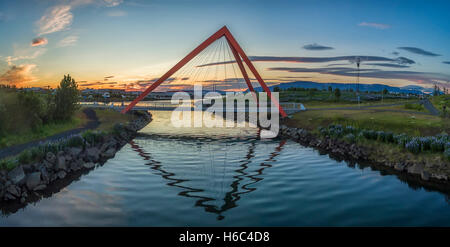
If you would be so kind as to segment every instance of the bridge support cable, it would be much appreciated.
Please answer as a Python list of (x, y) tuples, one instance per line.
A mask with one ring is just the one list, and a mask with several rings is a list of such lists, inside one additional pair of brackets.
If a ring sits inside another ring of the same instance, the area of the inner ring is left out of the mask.
[(232, 35), (226, 26), (224, 26), (208, 38), (193, 50), (186, 56), (176, 64), (168, 71), (152, 84), (144, 91), (124, 109), (123, 108), (122, 113), (126, 113), (147, 96), (151, 92), (156, 89), (159, 85), (168, 79), (197, 56), (214, 42), (223, 37), (225, 37), (226, 42), (223, 44), (228, 44), (230, 48), (247, 85), (250, 91), (255, 92), (244, 65), (244, 62), (259, 84), (267, 94), (272, 102), (278, 109), (282, 117), (286, 117), (287, 115), (276, 98), (274, 98), (271, 92), (258, 72), (243, 50)]

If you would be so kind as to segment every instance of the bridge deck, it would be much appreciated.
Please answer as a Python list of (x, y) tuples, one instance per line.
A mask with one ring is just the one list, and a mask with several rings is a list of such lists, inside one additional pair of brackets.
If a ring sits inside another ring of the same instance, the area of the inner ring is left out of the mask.
[[(200, 109), (199, 107), (191, 106), (183, 107), (167, 103), (164, 104), (160, 103), (141, 103), (132, 108), (136, 110), (157, 111), (172, 111), (176, 110), (181, 111), (195, 111)], [(94, 102), (81, 102), (81, 104), (86, 106), (98, 108), (103, 108), (112, 109), (120, 111), (126, 107), (120, 103), (114, 103), (106, 104)], [(300, 111), (305, 110), (303, 104), (299, 103), (293, 103), (287, 102), (289, 103), (281, 103), (281, 105), (287, 114), (292, 114)], [(231, 111), (238, 112), (258, 112), (256, 111), (263, 112), (261, 109), (255, 110), (247, 108), (228, 108), (224, 107), (223, 112), (227, 112)], [(200, 110), (205, 111), (209, 108), (205, 106)]]

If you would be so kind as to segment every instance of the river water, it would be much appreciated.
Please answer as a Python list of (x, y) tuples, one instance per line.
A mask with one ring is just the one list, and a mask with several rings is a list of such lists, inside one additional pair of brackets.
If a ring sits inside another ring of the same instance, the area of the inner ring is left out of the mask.
[(140, 131), (140, 135), (120, 150), (116, 156), (52, 196), (28, 205), (14, 213), (6, 214), (0, 217), (0, 225), (7, 226), (450, 226), (450, 192), (440, 189), (426, 188), (389, 174), (358, 165), (350, 165), (343, 161), (339, 162), (311, 148), (304, 147), (294, 141), (278, 139), (260, 140), (257, 128), (176, 128), (170, 125), (170, 112), (153, 112), (154, 121)]

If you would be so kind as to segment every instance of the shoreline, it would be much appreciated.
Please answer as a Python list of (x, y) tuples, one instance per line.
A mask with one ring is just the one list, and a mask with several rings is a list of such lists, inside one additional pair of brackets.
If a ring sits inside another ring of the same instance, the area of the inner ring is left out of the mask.
[(348, 143), (344, 140), (333, 138), (328, 136), (324, 137), (317, 136), (304, 129), (294, 127), (290, 127), (281, 123), (280, 128), (279, 136), (291, 139), (307, 147), (311, 147), (329, 155), (334, 158), (341, 160), (349, 161), (351, 163), (364, 163), (364, 166), (374, 167), (378, 170), (387, 170), (393, 173), (406, 176), (413, 179), (421, 183), (441, 185), (450, 186), (450, 178), (448, 175), (449, 171), (445, 170), (431, 172), (426, 169), (427, 165), (419, 161), (403, 160), (399, 160), (395, 163), (391, 162), (381, 162), (378, 160), (371, 158), (370, 153), (371, 152), (370, 148), (354, 143)]
[(126, 125), (118, 124), (114, 127), (114, 131), (100, 136), (95, 136), (95, 141), (79, 136), (75, 138), (81, 138), (83, 143), (81, 147), (67, 147), (57, 152), (47, 152), (41, 160), (29, 164), (19, 165), (9, 171), (2, 169), (0, 172), (0, 208), (4, 213), (13, 212), (27, 205), (28, 203), (38, 201), (43, 197), (47, 197), (59, 191), (81, 176), (98, 166), (102, 166), (108, 159), (113, 158), (120, 149), (136, 136), (138, 131), (146, 126), (152, 121), (152, 117), (150, 113), (145, 111), (129, 111), (135, 118)]

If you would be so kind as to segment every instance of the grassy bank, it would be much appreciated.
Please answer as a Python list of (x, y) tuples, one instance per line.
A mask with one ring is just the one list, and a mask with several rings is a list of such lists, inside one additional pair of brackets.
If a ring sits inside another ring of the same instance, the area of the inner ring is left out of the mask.
[(94, 109), (96, 113), (98, 119), (100, 123), (99, 127), (97, 129), (100, 131), (108, 131), (112, 130), (113, 126), (118, 123), (126, 124), (127, 123), (132, 120), (133, 115), (127, 114), (123, 114), (117, 111), (110, 109)]
[(82, 109), (79, 109), (70, 120), (60, 122), (56, 122), (43, 125), (34, 130), (30, 129), (22, 131), (18, 133), (11, 133), (7, 134), (1, 138), (0, 143), (0, 148), (21, 144), (32, 141), (41, 139), (66, 131), (82, 127), (87, 121), (86, 115), (82, 112)]
[[(330, 136), (363, 146), (370, 150), (368, 159), (374, 161), (381, 163), (414, 162), (414, 163), (421, 162), (425, 164), (430, 164), (430, 170), (435, 169), (440, 169), (441, 166), (433, 167), (437, 164), (450, 164), (448, 153), (444, 152), (448, 145), (447, 140), (439, 141), (440, 136), (450, 133), (450, 120), (438, 116), (426, 115), (421, 107), (404, 105), (385, 107), (374, 109), (350, 110), (324, 110), (308, 111), (297, 113), (285, 123), (290, 127), (294, 127), (308, 130), (313, 134), (320, 138), (326, 136)], [(328, 128), (335, 125), (342, 126), (344, 132), (335, 131), (333, 126), (330, 132)], [(439, 147), (435, 147), (435, 142), (439, 143)], [(346, 128), (351, 128), (349, 133)], [(402, 110), (402, 112), (396, 112), (396, 110)], [(419, 137), (429, 136), (425, 138)]]
[(441, 113), (443, 113), (443, 109), (445, 105), (446, 107), (446, 111), (447, 115), (450, 115), (449, 113), (450, 111), (450, 95), (441, 95), (439, 96), (433, 96), (430, 100), (431, 102), (437, 110), (438, 109)]
[(340, 124), (345, 126), (349, 125), (357, 128), (390, 131), (398, 134), (403, 133), (414, 136), (425, 136), (438, 134), (443, 132), (450, 133), (450, 120), (436, 116), (420, 114), (424, 112), (419, 112), (412, 110), (406, 112), (384, 111), (387, 110), (395, 110), (399, 109), (404, 110), (401, 105), (398, 107), (390, 107), (373, 109), (351, 110), (336, 110), (306, 111), (295, 114), (288, 122), (294, 127), (305, 128), (303, 129), (312, 130), (332, 124)]

